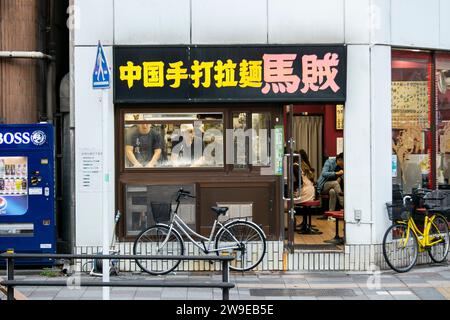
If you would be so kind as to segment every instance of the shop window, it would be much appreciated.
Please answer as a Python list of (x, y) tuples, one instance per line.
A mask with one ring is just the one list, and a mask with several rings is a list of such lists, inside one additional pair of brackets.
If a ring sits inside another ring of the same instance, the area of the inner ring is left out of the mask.
[(239, 113), (237, 112), (232, 114), (233, 124), (233, 163), (235, 169), (246, 168), (250, 165), (255, 166), (270, 166), (270, 133), (271, 126), (270, 117), (270, 113)]
[(401, 51), (393, 51), (392, 56), (392, 113), (393, 183), (401, 186), (404, 192), (411, 192), (412, 188), (423, 187), (431, 187), (431, 150), (432, 146), (431, 121), (431, 55), (427, 53), (420, 53)]
[(450, 176), (450, 54), (436, 54), (436, 79), (436, 130), (436, 164), (437, 172), (436, 177), (438, 185), (442, 188), (446, 188), (449, 184)]
[(224, 167), (223, 150), (223, 113), (125, 113), (124, 142), (125, 168), (188, 167)]
[[(142, 231), (155, 224), (154, 214), (161, 214), (161, 212), (152, 212), (157, 209), (159, 204), (169, 204), (173, 213), (176, 208), (175, 198), (177, 190), (181, 187), (195, 196), (195, 190), (194, 185), (173, 186), (157, 185), (126, 185), (125, 192), (125, 196), (126, 236), (136, 236)], [(195, 199), (189, 198), (182, 201), (178, 210), (179, 215), (188, 226), (195, 229)]]

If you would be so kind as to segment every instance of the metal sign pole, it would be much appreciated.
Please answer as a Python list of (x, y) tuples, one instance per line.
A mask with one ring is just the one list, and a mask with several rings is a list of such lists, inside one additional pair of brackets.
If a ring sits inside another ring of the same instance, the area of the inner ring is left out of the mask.
[[(108, 199), (109, 181), (108, 158), (108, 142), (107, 144), (108, 132), (107, 128), (108, 126), (108, 89), (102, 89), (102, 142), (103, 146), (102, 157), (102, 173), (103, 178), (102, 197), (103, 243), (103, 254), (108, 255), (110, 250), (109, 245), (109, 220)], [(110, 274), (109, 270), (110, 260), (104, 259), (102, 263), (103, 264), (102, 271), (102, 278), (103, 282), (110, 282)], [(110, 300), (110, 287), (103, 287), (103, 300)]]
[[(93, 89), (101, 89), (102, 93), (102, 165), (102, 218), (103, 244), (102, 255), (108, 255), (110, 251), (109, 240), (109, 229), (110, 225), (109, 220), (109, 203), (108, 199), (110, 179), (108, 160), (108, 108), (109, 104), (108, 100), (109, 96), (110, 80), (111, 80), (109, 68), (104, 50), (99, 40), (97, 48), (96, 60), (92, 80)], [(110, 260), (104, 259), (102, 262), (102, 282), (109, 282), (110, 278)], [(109, 287), (103, 287), (103, 300), (110, 300), (110, 291)]]

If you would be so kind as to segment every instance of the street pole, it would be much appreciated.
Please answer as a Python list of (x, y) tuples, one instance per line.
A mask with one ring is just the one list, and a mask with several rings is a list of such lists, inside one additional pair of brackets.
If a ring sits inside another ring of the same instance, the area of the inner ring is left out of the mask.
[[(110, 223), (109, 222), (109, 203), (108, 199), (110, 188), (110, 182), (109, 163), (108, 158), (109, 154), (108, 147), (108, 118), (110, 81), (110, 70), (107, 61), (106, 56), (100, 41), (98, 43), (96, 59), (92, 80), (93, 80), (92, 85), (93, 89), (101, 89), (102, 93), (102, 99), (101, 97), (102, 107), (101, 111), (102, 113), (102, 165), (102, 228), (103, 244), (102, 255), (108, 255), (110, 251), (109, 236)], [(107, 259), (102, 259), (102, 282), (105, 283), (110, 281), (110, 261)], [(110, 291), (109, 287), (103, 287), (103, 300), (110, 300)]]
[[(110, 250), (109, 245), (109, 221), (108, 198), (109, 184), (108, 147), (107, 141), (108, 137), (108, 89), (102, 89), (102, 163), (102, 175), (103, 179), (102, 188), (102, 205), (103, 227), (103, 254), (108, 255)], [(102, 282), (110, 282), (109, 265), (109, 260), (103, 259), (102, 262)], [(110, 300), (110, 287), (103, 287), (103, 300)]]

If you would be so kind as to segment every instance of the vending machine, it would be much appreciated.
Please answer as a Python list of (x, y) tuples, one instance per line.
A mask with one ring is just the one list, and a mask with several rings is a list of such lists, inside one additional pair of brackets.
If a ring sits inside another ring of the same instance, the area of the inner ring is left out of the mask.
[[(54, 193), (54, 159), (53, 126), (45, 123), (26, 125), (0, 125), (0, 252), (14, 251), (14, 253), (55, 253), (56, 237)], [(43, 265), (53, 263), (50, 259), (23, 261), (17, 259), (16, 264), (34, 264)]]

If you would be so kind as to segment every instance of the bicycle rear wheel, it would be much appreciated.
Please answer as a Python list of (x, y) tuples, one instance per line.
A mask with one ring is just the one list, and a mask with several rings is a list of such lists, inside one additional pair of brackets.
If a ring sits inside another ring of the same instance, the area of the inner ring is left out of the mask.
[(216, 236), (215, 245), (216, 250), (223, 249), (217, 252), (218, 255), (231, 255), (236, 258), (230, 262), (230, 269), (237, 271), (247, 271), (256, 267), (262, 260), (265, 254), (266, 248), (266, 239), (262, 230), (254, 223), (246, 221), (234, 221), (224, 226)]
[[(181, 256), (184, 252), (184, 245), (181, 237), (176, 230), (172, 229), (166, 243), (162, 246), (170, 229), (167, 225), (158, 224), (147, 229), (142, 232), (135, 241), (133, 249), (133, 255), (140, 255), (165, 256)], [(181, 260), (177, 259), (173, 260), (165, 259), (150, 260), (144, 259), (136, 259), (135, 261), (142, 270), (150, 274), (157, 275), (161, 275), (169, 273), (177, 267)]]
[(390, 226), (386, 232), (383, 239), (383, 255), (388, 265), (396, 272), (407, 272), (415, 265), (418, 255), (418, 242), (410, 229), (408, 233), (408, 226), (405, 224), (395, 224)]
[(439, 263), (443, 262), (446, 258), (449, 250), (449, 234), (448, 223), (445, 217), (439, 214), (436, 214), (429, 231), (429, 238), (431, 243), (438, 242), (431, 246), (428, 251), (430, 257), (434, 262)]

